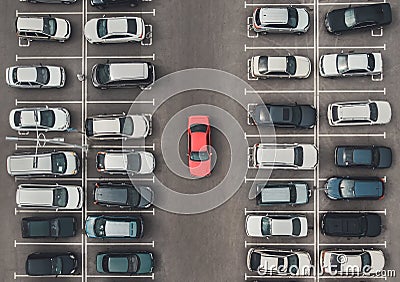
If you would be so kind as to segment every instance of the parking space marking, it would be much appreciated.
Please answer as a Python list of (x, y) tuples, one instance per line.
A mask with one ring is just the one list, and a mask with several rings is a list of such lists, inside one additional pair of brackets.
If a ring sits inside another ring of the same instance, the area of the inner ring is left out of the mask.
[(245, 44), (244, 47), (244, 51), (246, 52), (249, 50), (311, 50), (315, 48), (312, 46), (247, 46), (247, 44)]
[(156, 59), (156, 55), (154, 53), (151, 55), (145, 55), (127, 56), (106, 56), (108, 55), (100, 56), (87, 56), (87, 59), (121, 59), (119, 60), (128, 59), (150, 59), (154, 61)]
[(62, 12), (51, 12), (47, 11), (39, 12), (41, 11), (35, 12), (21, 12), (17, 10), (16, 11), (16, 17), (20, 16), (33, 15), (69, 15), (82, 15), (82, 12), (78, 11)]
[(80, 56), (19, 56), (17, 53), (15, 59), (17, 63), (20, 60), (80, 60), (83, 58)]
[(316, 279), (316, 277), (312, 275), (307, 276), (295, 275), (296, 276), (290, 275), (281, 276), (277, 275), (263, 275), (265, 276), (257, 275), (248, 275), (246, 272), (245, 275), (245, 279), (247, 282), (247, 279), (286, 279), (290, 278), (305, 279)]
[(14, 213), (16, 215), (19, 213), (62, 213), (68, 214), (81, 213), (81, 210), (45, 210), (27, 209), (21, 209), (15, 208)]
[[(381, 27), (377, 28), (371, 29), (371, 36), (374, 37), (382, 37), (383, 35), (383, 27)], [(380, 33), (375, 33), (376, 30), (380, 31), (378, 32)]]
[[(314, 181), (314, 178), (267, 178), (261, 179), (263, 178), (249, 178), (245, 177), (244, 179), (245, 183), (250, 182), (281, 182), (292, 181), (296, 181), (309, 182)], [(320, 180), (322, 181), (326, 181), (326, 179), (324, 180)], [(310, 171), (311, 173), (311, 170)]]
[(314, 93), (314, 90), (249, 90), (245, 88), (244, 91), (244, 95), (251, 94), (291, 94), (307, 94)]
[[(244, 1), (244, 8), (250, 7), (254, 7), (271, 6), (281, 6), (286, 4), (278, 3), (247, 3), (247, 1)], [(314, 3), (310, 2), (312, 3), (290, 3), (291, 6), (314, 6)], [(289, 6), (289, 3), (288, 4)]]
[(154, 18), (156, 15), (156, 9), (151, 10), (153, 11), (129, 11), (121, 12), (103, 11), (97, 11), (87, 12), (87, 15), (144, 15), (149, 14), (153, 16)]
[(260, 79), (258, 77), (254, 77), (251, 73), (251, 59), (248, 59), (247, 62), (247, 80), (252, 81), (256, 81)]
[(363, 133), (357, 134), (343, 133), (339, 134), (321, 133), (318, 135), (321, 137), (330, 137), (328, 138), (335, 137), (384, 137), (382, 138), (386, 139), (386, 132), (382, 132), (384, 133)]
[(387, 241), (382, 242), (384, 243), (322, 243), (318, 244), (321, 246), (328, 247), (339, 247), (343, 246), (347, 247), (352, 246), (370, 246), (375, 247), (373, 246), (378, 246), (382, 247), (387, 248)]
[(19, 242), (16, 240), (14, 240), (14, 246), (15, 248), (20, 245), (31, 246), (80, 246), (83, 244), (80, 242), (41, 242)]
[(87, 101), (87, 104), (150, 104), (154, 106), (155, 104), (155, 99), (151, 100), (128, 100), (114, 101), (116, 100), (110, 101), (106, 101), (102, 100), (96, 101)]
[(154, 273), (147, 275), (86, 275), (87, 278), (152, 278), (150, 279), (154, 280)]
[(247, 210), (247, 208), (246, 207), (244, 213), (245, 215), (252, 214), (287, 214), (285, 213), (294, 214), (292, 213), (301, 214), (313, 214), (316, 212), (313, 210), (278, 210), (274, 211), (266, 210)]
[(358, 5), (368, 5), (375, 4), (384, 3), (387, 1), (385, 0), (381, 1), (377, 1), (361, 2), (328, 2), (330, 3), (324, 2), (319, 2), (318, 5), (321, 6), (336, 6), (334, 5), (341, 6)]
[(88, 182), (89, 181), (98, 181), (96, 182), (103, 181), (138, 181), (144, 181), (155, 182), (155, 178), (154, 176), (151, 178), (128, 178), (130, 177), (124, 178), (107, 178), (103, 177), (91, 178), (90, 177), (86, 178)]
[(153, 241), (151, 242), (103, 242), (99, 243), (91, 242), (87, 242), (87, 245), (90, 246), (103, 246), (106, 244), (110, 246), (150, 246), (154, 248), (155, 244), (155, 242)]
[(79, 274), (65, 275), (56, 275), (58, 276), (52, 275), (36, 276), (32, 276), (25, 274), (18, 274), (14, 272), (14, 280), (16, 280), (18, 278), (33, 278), (33, 279), (37, 278), (41, 279), (46, 278), (55, 278), (53, 277), (62, 278), (82, 278), (83, 276)]
[(82, 181), (82, 178), (64, 178), (58, 177), (60, 178), (48, 177), (16, 177), (14, 178), (16, 182), (19, 181), (49, 181), (53, 182), (66, 181)]
[(383, 81), (383, 73), (375, 75), (373, 75), (371, 76), (371, 80), (375, 82), (378, 82)]
[(245, 131), (245, 138), (269, 138), (273, 137), (280, 138), (305, 138), (309, 137), (310, 138), (314, 137), (314, 134), (247, 134)]
[(275, 243), (268, 243), (262, 242), (254, 243), (245, 241), (245, 248), (255, 246), (275, 246), (277, 245), (286, 247), (289, 246), (314, 246), (314, 244), (312, 243), (294, 243), (296, 242), (290, 243), (281, 243), (283, 242)]
[[(252, 21), (252, 17), (247, 17), (247, 37), (250, 38), (258, 38), (259, 36), (259, 34), (253, 30), (252, 26), (253, 22)], [(251, 32), (255, 34), (256, 35), (252, 35), (250, 34)]]
[(367, 89), (363, 90), (348, 90), (350, 89), (344, 90), (346, 89), (340, 90), (331, 89), (329, 90), (319, 90), (319, 93), (329, 93), (327, 94), (336, 93), (346, 93), (363, 94), (367, 93), (369, 94), (373, 93), (386, 95), (386, 88), (381, 89), (383, 90), (376, 89), (376, 90)]
[(378, 213), (382, 214), (387, 215), (387, 210), (386, 208), (383, 210), (333, 210), (335, 211), (329, 210), (320, 210), (319, 213), (327, 213), (331, 212), (340, 213), (358, 213), (362, 212), (371, 213)]
[(90, 145), (90, 148), (97, 149), (108, 149), (106, 148), (115, 149), (150, 149), (154, 151), (155, 149), (155, 143), (151, 144), (153, 145)]
[(90, 214), (105, 214), (109, 213), (132, 214), (150, 214), (155, 215), (155, 210), (153, 207), (152, 209), (148, 209), (132, 210), (87, 210), (87, 213)]
[(80, 104), (83, 102), (81, 101), (70, 101), (66, 100), (62, 101), (43, 101), (39, 100), (27, 101), (15, 99), (15, 105), (28, 104), (41, 104), (45, 105), (46, 104)]
[(379, 49), (386, 50), (386, 42), (384, 45), (376, 46), (319, 46), (318, 49), (327, 50), (335, 50), (340, 49), (338, 50), (349, 49), (369, 49)]

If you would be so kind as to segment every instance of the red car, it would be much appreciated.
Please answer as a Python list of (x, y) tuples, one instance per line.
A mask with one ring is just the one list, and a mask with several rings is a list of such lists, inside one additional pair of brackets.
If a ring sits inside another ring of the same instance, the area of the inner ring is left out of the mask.
[(190, 116), (188, 120), (188, 147), (189, 167), (191, 175), (197, 177), (202, 177), (207, 176), (211, 174), (211, 145), (210, 132), (211, 130), (208, 116)]

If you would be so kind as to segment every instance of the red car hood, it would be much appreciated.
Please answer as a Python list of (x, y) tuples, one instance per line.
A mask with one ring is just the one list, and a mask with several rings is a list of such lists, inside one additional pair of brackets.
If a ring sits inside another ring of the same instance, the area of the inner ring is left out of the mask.
[(210, 160), (199, 162), (201, 161), (195, 161), (189, 160), (189, 164), (190, 172), (191, 175), (197, 177), (203, 177), (208, 176), (211, 172), (211, 160), (209, 159)]

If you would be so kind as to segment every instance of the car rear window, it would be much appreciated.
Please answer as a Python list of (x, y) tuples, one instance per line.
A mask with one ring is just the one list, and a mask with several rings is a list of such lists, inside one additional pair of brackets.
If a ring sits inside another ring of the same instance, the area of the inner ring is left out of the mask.
[(53, 111), (51, 110), (43, 110), (45, 111), (40, 111), (40, 124), (41, 126), (50, 128), (54, 126), (55, 122), (55, 115)]
[(256, 24), (259, 26), (261, 25), (260, 14), (261, 9), (257, 9), (255, 14), (255, 18), (252, 20), (255, 20)]
[(261, 221), (261, 231), (262, 235), (267, 236), (267, 235), (271, 235), (271, 219), (267, 217), (263, 217)]
[(135, 34), (137, 34), (137, 24), (136, 20), (130, 19), (127, 20), (128, 26), (128, 33)]
[(105, 167), (105, 155), (106, 154), (100, 153), (98, 154), (97, 155), (96, 160), (97, 168), (100, 169), (104, 169)]
[(297, 236), (299, 236), (301, 232), (301, 224), (300, 219), (296, 218), (295, 217), (292, 221), (292, 235)]
[(55, 173), (65, 173), (67, 168), (67, 160), (65, 155), (63, 154), (65, 153), (57, 153), (51, 155), (52, 167), (52, 172)]
[(68, 202), (68, 193), (66, 189), (64, 188), (58, 188), (53, 190), (53, 206), (58, 207), (66, 207), (66, 206)]
[(294, 150), (294, 164), (298, 166), (302, 166), (303, 164), (303, 148), (301, 147), (296, 147)]
[(203, 133), (207, 132), (207, 125), (203, 124), (194, 124), (190, 126), (190, 129), (192, 133), (197, 132), (203, 132)]
[(21, 111), (16, 111), (14, 115), (14, 125), (16, 126), (20, 126), (21, 124)]
[(97, 33), (100, 38), (102, 38), (107, 35), (108, 31), (107, 33), (107, 20), (105, 19), (99, 19), (97, 23)]
[(369, 104), (370, 112), (370, 117), (371, 121), (372, 121), (376, 122), (378, 119), (378, 108), (376, 104), (377, 103), (371, 103)]
[(268, 73), (268, 57), (264, 56), (263, 56), (261, 57), (260, 57), (258, 65), (259, 72), (262, 74), (264, 74)]
[(287, 56), (286, 61), (287, 65), (286, 72), (291, 75), (295, 75), (297, 66), (295, 57), (293, 56)]
[(367, 54), (368, 64), (368, 69), (369, 71), (373, 71), (375, 68), (375, 58), (373, 54), (369, 53)]
[(124, 117), (119, 119), (120, 125), (120, 132), (124, 134), (122, 135), (127, 135), (129, 136), (133, 134), (134, 130), (134, 125), (133, 121), (131, 117)]

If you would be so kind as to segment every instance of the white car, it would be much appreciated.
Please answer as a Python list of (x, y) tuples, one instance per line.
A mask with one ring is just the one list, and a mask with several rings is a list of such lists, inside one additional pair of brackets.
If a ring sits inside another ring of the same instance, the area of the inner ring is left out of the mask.
[(321, 56), (319, 66), (320, 64), (320, 75), (324, 77), (335, 77), (356, 76), (377, 75), (383, 73), (383, 64), (382, 57), (381, 53), (353, 53), (347, 54), (342, 53), (338, 54), (330, 54)]
[(307, 236), (308, 230), (308, 224), (306, 216), (286, 215), (255, 215), (251, 214), (246, 217), (246, 234), (251, 237), (258, 237), (281, 236), (303, 237)]
[(59, 66), (41, 65), (35, 65), (33, 66), (18, 66), (8, 67), (6, 70), (6, 81), (8, 85), (12, 87), (23, 88), (60, 88), (64, 87), (66, 78), (65, 72), (64, 68)]
[(111, 151), (107, 152), (98, 152), (96, 159), (97, 171), (112, 174), (148, 174), (152, 173), (155, 167), (155, 159), (153, 154), (149, 152), (141, 151)]
[(80, 163), (78, 155), (74, 152), (70, 151), (55, 151), (57, 152), (45, 153), (38, 153), (36, 154), (32, 153), (8, 156), (7, 161), (7, 170), (9, 175), (14, 176), (35, 176), (39, 175), (48, 176), (67, 176), (76, 175), (79, 170)]
[(102, 140), (106, 140), (136, 138), (144, 138), (148, 136), (150, 131), (150, 118), (144, 114), (140, 115), (135, 115), (116, 114), (112, 115), (101, 115), (87, 118), (85, 128), (87, 137), (90, 138)]
[(12, 129), (19, 131), (65, 131), (69, 128), (70, 124), (70, 114), (68, 110), (64, 108), (52, 108), (44, 107), (42, 108), (24, 108), (14, 109), (10, 112), (9, 117), (9, 123)]
[(383, 252), (380, 250), (373, 250), (355, 249), (353, 250), (325, 250), (321, 251), (320, 262), (321, 270), (325, 273), (332, 275), (371, 275), (376, 274), (383, 270), (385, 265), (385, 258)]
[(47, 17), (34, 17), (24, 16), (22, 17), (17, 17), (16, 22), (16, 32), (18, 37), (29, 41), (36, 40), (54, 41), (63, 42), (70, 38), (71, 32), (71, 25), (69, 21), (64, 19), (59, 18)]
[(260, 143), (254, 145), (251, 152), (249, 154), (249, 159), (252, 163), (253, 167), (265, 169), (314, 169), (318, 162), (318, 150), (313, 144), (272, 144)]
[(290, 275), (291, 276), (297, 275), (304, 276), (309, 276), (313, 267), (310, 254), (308, 252), (299, 250), (293, 250), (289, 251), (273, 249), (252, 248), (248, 250), (247, 261), (247, 267), (249, 271), (256, 272), (260, 275), (286, 276)]
[(310, 16), (306, 8), (297, 8), (290, 6), (286, 7), (267, 7), (259, 8), (255, 9), (253, 15), (252, 28), (255, 32), (274, 33), (294, 33), (301, 34), (307, 32), (310, 26)]
[(117, 43), (138, 42), (142, 41), (145, 37), (145, 24), (142, 18), (136, 17), (111, 17), (109, 18), (98, 18), (92, 19), (87, 22), (85, 26), (84, 33), (87, 40), (91, 43)]
[(309, 58), (302, 56), (294, 56), (290, 55), (288, 56), (253, 56), (250, 60), (250, 75), (254, 78), (308, 78), (311, 72), (311, 62)]
[(374, 101), (371, 100), (367, 101), (341, 102), (329, 104), (327, 113), (330, 126), (345, 126), (368, 125), (373, 125), (386, 124), (391, 121), (392, 113), (390, 103), (386, 101)]
[(42, 208), (66, 210), (70, 210), (81, 209), (83, 202), (83, 191), (82, 187), (78, 186), (68, 185), (62, 185), (54, 184), (56, 185), (34, 184), (19, 184), (16, 194), (16, 202), (18, 207), (23, 208)]

